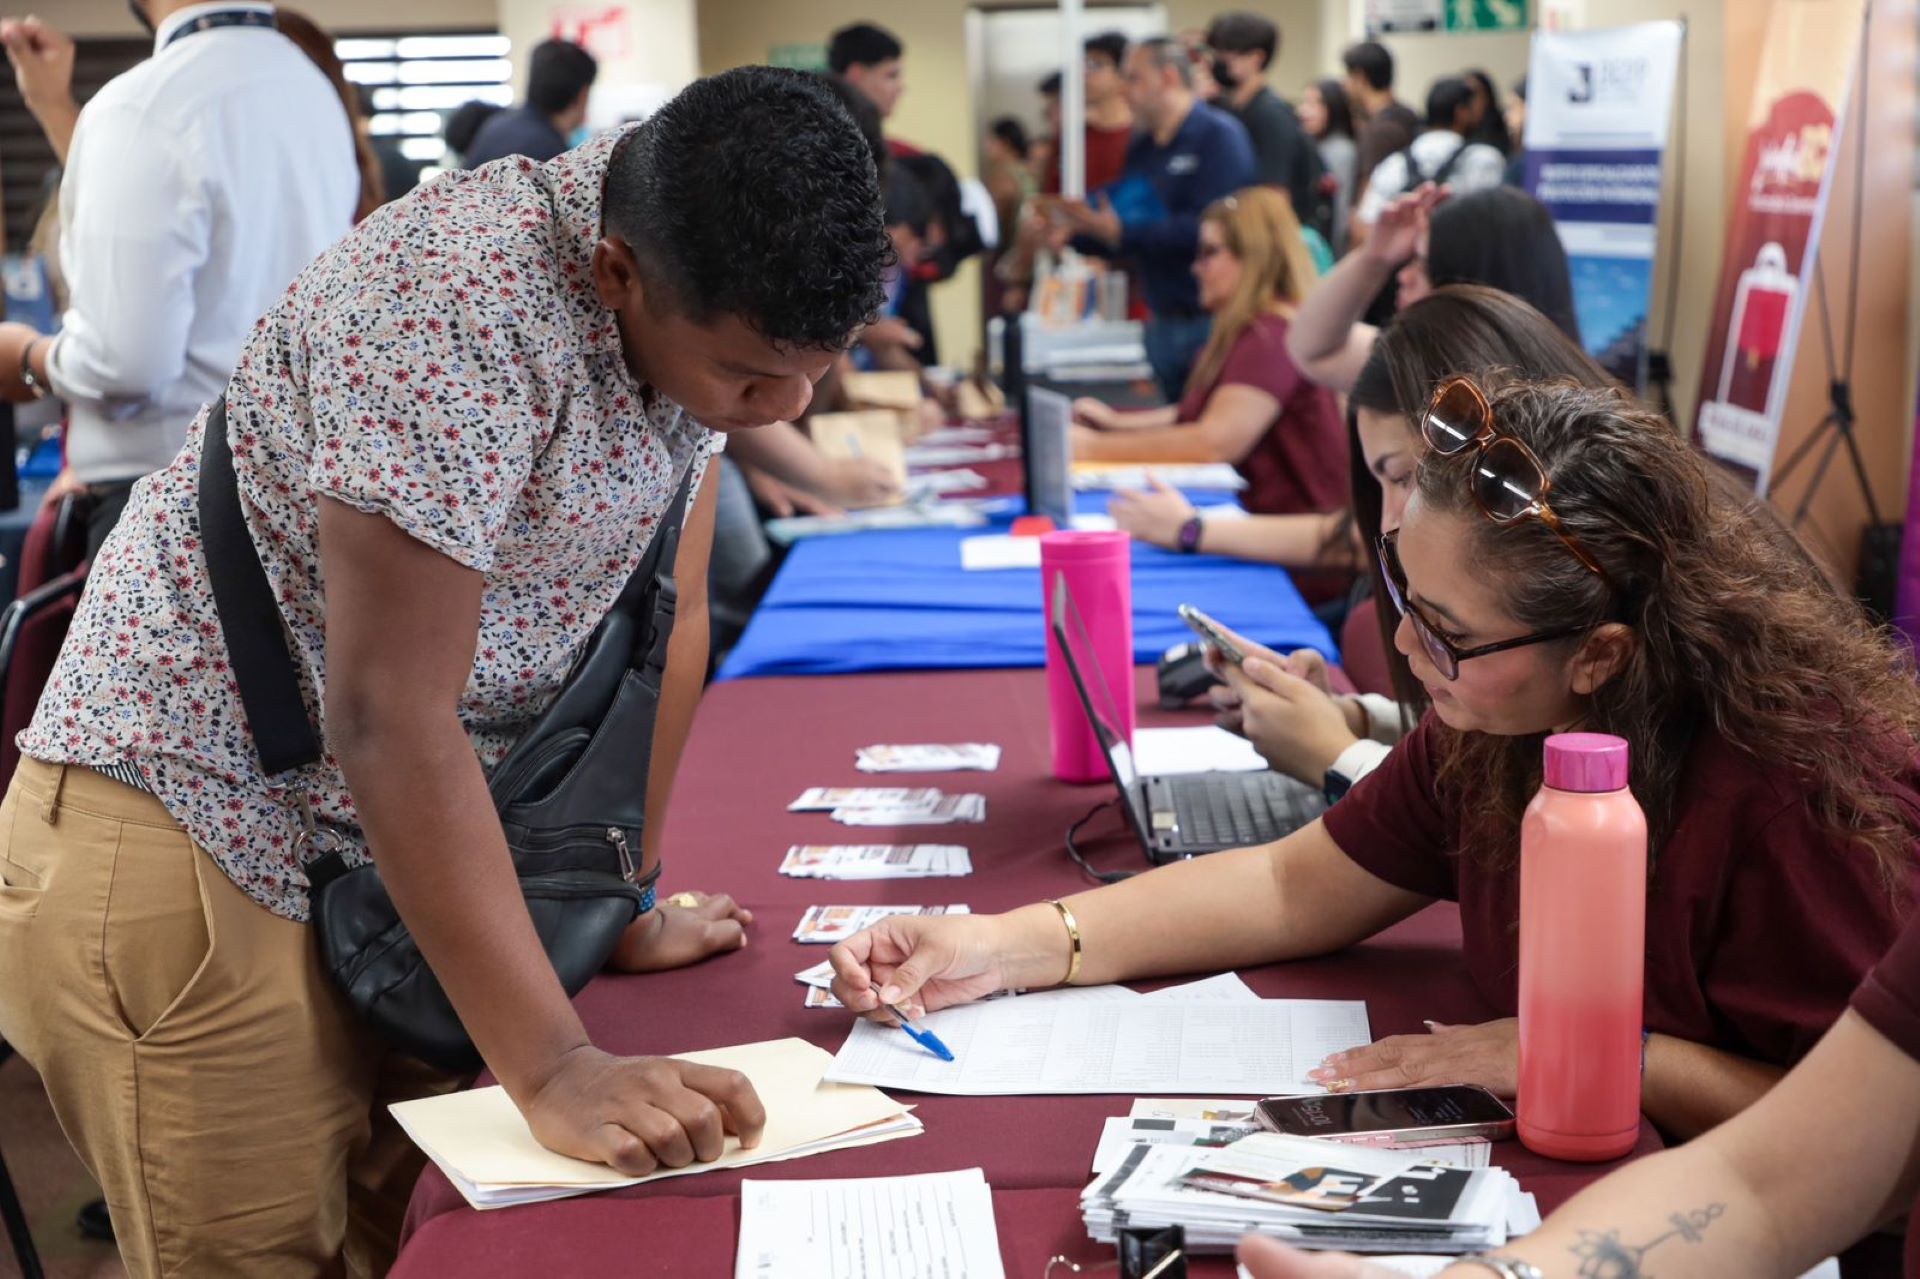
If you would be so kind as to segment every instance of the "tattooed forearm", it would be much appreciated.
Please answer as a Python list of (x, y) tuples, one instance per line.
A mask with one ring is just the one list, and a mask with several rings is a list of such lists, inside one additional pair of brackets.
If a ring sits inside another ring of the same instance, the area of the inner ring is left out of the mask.
[(1690, 1212), (1672, 1214), (1668, 1219), (1671, 1229), (1638, 1246), (1623, 1241), (1618, 1230), (1602, 1232), (1583, 1230), (1571, 1250), (1580, 1261), (1576, 1273), (1580, 1279), (1654, 1279), (1654, 1272), (1643, 1267), (1648, 1254), (1660, 1246), (1676, 1239), (1686, 1244), (1698, 1244), (1712, 1224), (1726, 1212), (1725, 1204), (1716, 1203)]

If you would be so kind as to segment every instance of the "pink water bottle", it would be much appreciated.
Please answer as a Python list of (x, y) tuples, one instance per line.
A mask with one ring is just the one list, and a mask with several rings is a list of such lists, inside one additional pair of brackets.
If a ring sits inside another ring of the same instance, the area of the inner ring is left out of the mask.
[(1046, 661), (1054, 773), (1061, 780), (1074, 783), (1106, 781), (1110, 776), (1102, 744), (1090, 724), (1060, 650), (1054, 624), (1056, 583), (1063, 579), (1073, 607), (1063, 619), (1082, 678), (1087, 679), (1095, 713), (1131, 746), (1136, 716), (1134, 684), (1129, 535), (1118, 531), (1060, 531), (1041, 537), (1041, 575), (1047, 622)]
[(1544, 784), (1525, 812), (1521, 834), (1518, 1134), (1529, 1150), (1562, 1160), (1603, 1161), (1625, 1156), (1637, 1145), (1642, 1074), (1647, 830), (1644, 814), (1628, 789), (1628, 743), (1611, 735), (1574, 733), (1551, 736), (1545, 743)]

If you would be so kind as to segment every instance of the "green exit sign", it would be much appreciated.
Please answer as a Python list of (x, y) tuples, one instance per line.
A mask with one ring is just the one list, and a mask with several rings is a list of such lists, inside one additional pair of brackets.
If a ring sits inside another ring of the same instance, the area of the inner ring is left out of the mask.
[(829, 66), (824, 42), (785, 44), (769, 46), (768, 65), (814, 72), (826, 72)]
[(1445, 16), (1445, 29), (1450, 32), (1486, 32), (1525, 31), (1529, 28), (1528, 0), (1448, 0)]

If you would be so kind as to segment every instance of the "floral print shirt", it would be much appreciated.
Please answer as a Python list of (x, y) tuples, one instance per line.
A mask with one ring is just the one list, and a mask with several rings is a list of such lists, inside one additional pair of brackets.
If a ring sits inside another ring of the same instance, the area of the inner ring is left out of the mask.
[[(724, 440), (637, 382), (626, 365), (614, 316), (593, 292), (589, 259), (599, 231), (603, 173), (624, 133), (604, 136), (541, 166), (521, 157), (440, 178), (375, 214), (306, 269), (250, 336), (227, 390), (228, 428), (245, 517), (281, 607), (310, 714), (320, 728), (327, 667), (316, 498), (323, 495), (382, 517), (486, 579), (475, 663), (457, 711), (483, 764), (491, 766), (558, 690), (578, 652), (636, 565), (689, 466), (698, 478)], [(141, 481), (123, 520), (102, 551), (50, 683), (19, 746), (31, 758), (136, 773), (239, 888), (280, 916), (307, 918), (307, 883), (294, 852), (298, 823), (283, 786), (301, 785), (317, 817), (366, 857), (353, 800), (331, 753), (295, 778), (264, 778), (228, 663), (199, 538), (196, 495), (205, 413), (171, 465)]]

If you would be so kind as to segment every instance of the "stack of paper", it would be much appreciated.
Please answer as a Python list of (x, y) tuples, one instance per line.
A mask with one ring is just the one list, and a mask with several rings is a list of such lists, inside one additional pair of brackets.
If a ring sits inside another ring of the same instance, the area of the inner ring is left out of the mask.
[(1374, 1253), (1418, 1252), (1452, 1254), (1496, 1248), (1539, 1223), (1537, 1209), (1505, 1170), (1439, 1167), (1424, 1161), (1422, 1154), (1257, 1132), (1210, 1151), (1172, 1144), (1135, 1144), (1118, 1167), (1097, 1177), (1082, 1195), (1082, 1212), (1091, 1238), (1112, 1243), (1118, 1220), (1138, 1229), (1182, 1225), (1192, 1251), (1228, 1251), (1244, 1233), (1255, 1230), (1310, 1247)]
[(964, 502), (931, 502), (923, 499), (900, 506), (874, 508), (830, 516), (798, 515), (768, 520), (765, 527), (768, 536), (775, 544), (786, 545), (813, 537), (877, 530), (894, 530), (932, 528), (972, 528), (986, 525), (989, 518), (974, 505)]
[(788, 806), (793, 812), (827, 812), (841, 824), (864, 826), (903, 826), (985, 821), (986, 797), (976, 793), (947, 795), (934, 788), (843, 788), (813, 787)]
[(1017, 450), (1007, 445), (983, 443), (979, 444), (916, 445), (905, 448), (906, 465), (913, 467), (933, 467), (963, 465), (998, 461), (1014, 456)]
[(1132, 746), (1133, 763), (1138, 774), (1145, 777), (1182, 775), (1215, 772), (1256, 772), (1268, 769), (1268, 763), (1247, 739), (1213, 725), (1172, 728), (1139, 728), (1135, 730)]
[(903, 498), (908, 501), (923, 501), (951, 494), (974, 492), (988, 488), (990, 483), (986, 476), (967, 468), (955, 468), (922, 472), (909, 476), (903, 487)]
[(833, 1179), (791, 1182), (744, 1181), (735, 1279), (844, 1279), (849, 1276), (883, 1276), (887, 1279), (1004, 1279), (990, 1189), (979, 1168), (960, 1172), (866, 1179)]
[(962, 846), (940, 845), (823, 845), (790, 847), (778, 870), (789, 877), (852, 880), (966, 876), (972, 872), (969, 850)]
[(829, 905), (808, 907), (793, 932), (793, 940), (805, 944), (829, 944), (844, 940), (890, 916), (899, 915), (934, 915), (971, 913), (967, 905)]
[(1216, 1093), (1254, 1096), (1323, 1091), (1305, 1076), (1330, 1054), (1371, 1042), (1365, 1005), (1357, 1001), (1243, 1000), (1222, 985), (1216, 998), (1145, 997), (1119, 986), (1058, 989), (1011, 1000), (964, 1005), (931, 1013), (919, 1023), (953, 1049), (955, 1061), (942, 1062), (890, 1028), (868, 1021), (857, 1022), (829, 1072), (830, 1079), (926, 1092), (977, 1095), (1073, 1093)]
[(552, 1200), (661, 1179), (795, 1158), (919, 1134), (924, 1129), (907, 1108), (874, 1089), (823, 1082), (829, 1054), (798, 1038), (679, 1055), (678, 1060), (739, 1070), (752, 1082), (768, 1116), (761, 1143), (749, 1151), (730, 1135), (719, 1160), (637, 1177), (547, 1150), (535, 1140), (523, 1116), (499, 1086), (397, 1103), (390, 1108), (396, 1120), (476, 1210)]
[(1246, 486), (1246, 482), (1229, 463), (1203, 463), (1164, 465), (1076, 462), (1073, 468), (1073, 481), (1075, 489), (1096, 491), (1147, 488), (1149, 474), (1176, 489), (1238, 491)]
[(878, 744), (858, 749), (856, 756), (856, 767), (864, 772), (996, 771), (1003, 751), (996, 743), (960, 743), (955, 744)]
[[(1170, 1144), (1221, 1145), (1258, 1129), (1253, 1103), (1245, 1099), (1145, 1098), (1135, 1100), (1127, 1117), (1108, 1119), (1092, 1169), (1097, 1174), (1118, 1166), (1131, 1144)], [(1489, 1167), (1491, 1143), (1481, 1138), (1461, 1141), (1418, 1146), (1419, 1157), (1427, 1163), (1460, 1168)]]

